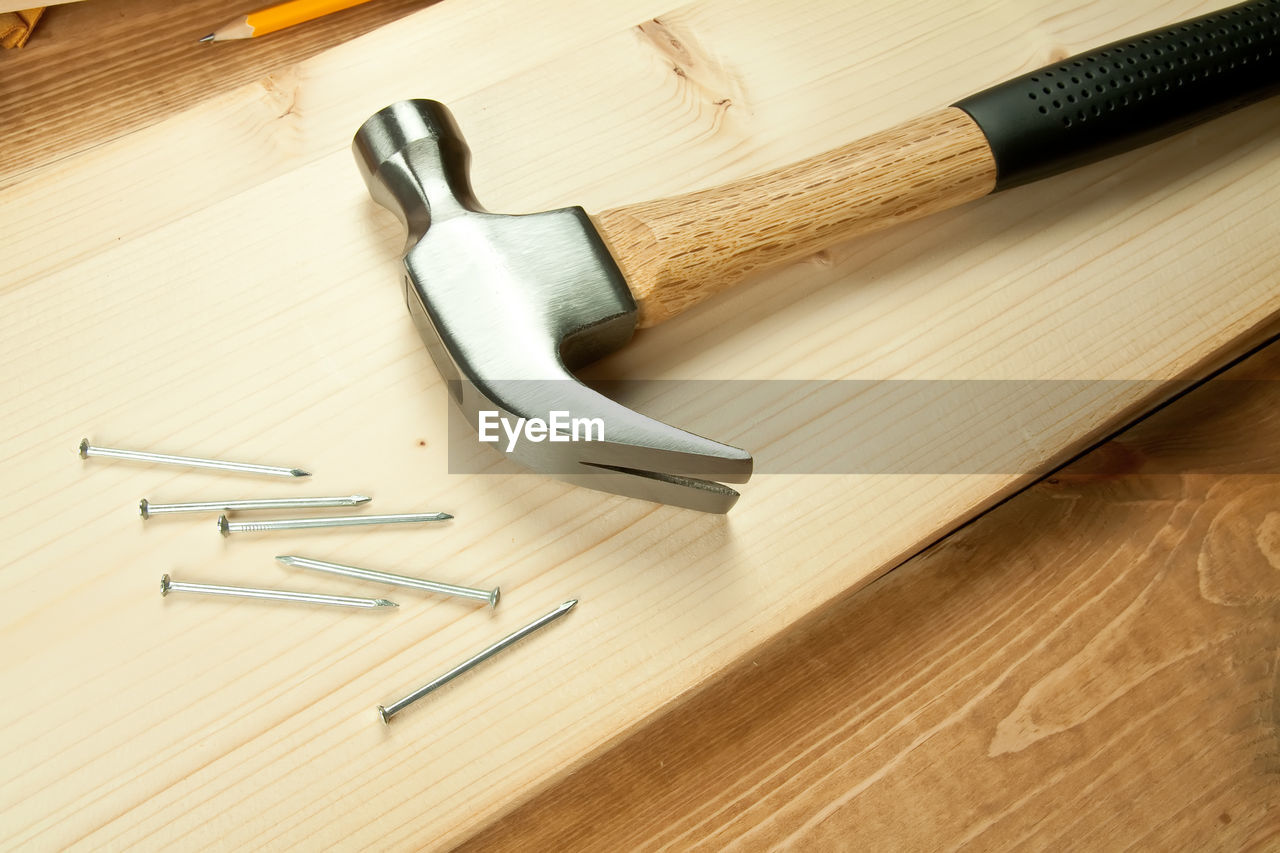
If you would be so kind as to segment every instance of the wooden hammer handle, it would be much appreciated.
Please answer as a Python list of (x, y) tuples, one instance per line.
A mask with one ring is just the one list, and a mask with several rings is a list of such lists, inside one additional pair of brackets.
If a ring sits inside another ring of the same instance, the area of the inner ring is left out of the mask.
[(639, 307), (639, 327), (654, 326), (741, 280), (752, 272), (794, 260), (854, 236), (931, 214), (989, 194), (996, 185), (997, 167), (984, 134), (966, 113), (950, 106), (822, 154), (773, 171), (693, 193), (613, 209), (592, 217), (628, 281)]
[(847, 238), (948, 208), (997, 190), (1024, 184), (1126, 151), (1280, 93), (1280, 0), (1249, 0), (1234, 6), (1137, 35), (1064, 59), (968, 97), (947, 108), (791, 166), (701, 192), (612, 210), (595, 218), (598, 229), (610, 245), (639, 305), (639, 326), (654, 326), (759, 269), (795, 259)]

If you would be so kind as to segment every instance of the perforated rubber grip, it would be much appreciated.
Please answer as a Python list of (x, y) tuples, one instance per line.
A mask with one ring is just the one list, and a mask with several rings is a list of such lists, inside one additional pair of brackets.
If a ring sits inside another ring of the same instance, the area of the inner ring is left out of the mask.
[(1018, 186), (1138, 147), (1280, 92), (1280, 0), (1253, 0), (1223, 10), (1109, 44), (990, 88), (953, 104), (973, 118), (988, 139), (998, 168), (996, 190)]

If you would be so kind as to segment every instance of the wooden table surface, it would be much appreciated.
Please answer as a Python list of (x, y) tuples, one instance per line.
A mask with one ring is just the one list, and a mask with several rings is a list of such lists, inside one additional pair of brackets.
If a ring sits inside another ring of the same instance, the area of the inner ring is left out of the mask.
[[(1073, 846), (1085, 848), (1268, 848), (1280, 839), (1280, 734), (1277, 730), (1280, 629), (1280, 359), (1273, 345), (942, 540), (870, 587), (829, 606), (602, 748), (593, 750), (469, 840), (470, 849), (760, 848), (788, 844), (806, 849)], [(51, 10), (26, 49), (0, 56), (0, 187), (35, 168), (161, 119), (197, 99), (254, 79), (427, 3), (383, 0), (262, 41), (189, 51), (184, 41), (247, 7), (213, 0), (175, 6), (153, 0), (96, 0)]]

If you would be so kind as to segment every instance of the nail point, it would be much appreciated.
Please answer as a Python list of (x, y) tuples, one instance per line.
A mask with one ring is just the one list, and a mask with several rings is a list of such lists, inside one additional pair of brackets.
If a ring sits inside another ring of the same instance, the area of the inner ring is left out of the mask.
[(366, 495), (351, 495), (352, 498), (356, 504), (363, 504), (371, 501), (371, 497)]
[(385, 599), (378, 599), (377, 602), (378, 606), (387, 607), (396, 607), (400, 606), (396, 603)]
[(307, 477), (311, 476), (311, 473), (304, 470), (295, 468), (291, 470), (291, 474), (295, 477)]

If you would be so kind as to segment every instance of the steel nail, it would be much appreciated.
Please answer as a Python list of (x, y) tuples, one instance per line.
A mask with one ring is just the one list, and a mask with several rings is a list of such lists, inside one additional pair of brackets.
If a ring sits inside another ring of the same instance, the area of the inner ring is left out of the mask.
[(298, 529), (306, 529), (398, 523), (442, 522), (453, 518), (451, 514), (440, 512), (419, 513), (286, 519), (232, 522), (224, 515), (220, 516), (217, 523), (219, 531), (224, 535), (236, 532), (253, 532)]
[(233, 462), (202, 458), (98, 447), (91, 446), (87, 437), (79, 445), (80, 458), (101, 457), (151, 463), (167, 464), (245, 473), (287, 477), (308, 477), (310, 473), (302, 469)]
[(224, 512), (354, 506), (369, 502), (371, 498), (363, 494), (337, 497), (305, 497), (280, 499), (212, 501), (162, 504), (152, 503), (145, 498), (140, 501), (140, 515), (145, 519), (158, 514), (214, 511)]
[(347, 565), (301, 557), (285, 555), (275, 557), (279, 561), (290, 566), (312, 569), (358, 579), (423, 590), (440, 594), (465, 598), (489, 603), (491, 609), (496, 608), (500, 597), (500, 588), (495, 586), (492, 590), (465, 587), (380, 571), (365, 569)]
[(323, 594), (191, 583), (173, 581), (167, 573), (161, 577), (161, 588), (162, 596), (166, 596), (173, 591), (225, 596), (299, 602), (304, 603), (363, 608), (398, 607), (395, 603), (385, 599), (373, 599)]
[(561, 617), (574, 607), (578, 602), (574, 599), (563, 603), (554, 610), (503, 638), (434, 680), (399, 700), (387, 706), (379, 705), (377, 709), (384, 724), (389, 722), (392, 717), (408, 706), (528, 635)]

